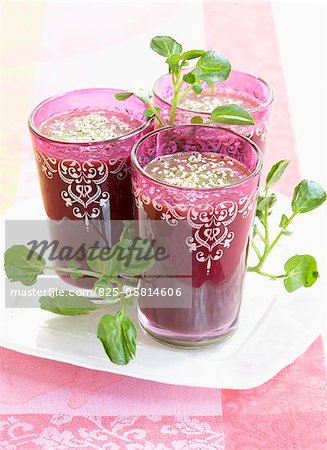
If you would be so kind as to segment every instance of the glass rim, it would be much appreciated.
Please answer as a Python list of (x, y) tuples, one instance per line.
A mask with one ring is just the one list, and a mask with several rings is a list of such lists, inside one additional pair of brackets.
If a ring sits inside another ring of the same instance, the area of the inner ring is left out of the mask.
[[(188, 191), (210, 191), (227, 189), (242, 185), (252, 179), (261, 172), (263, 164), (263, 155), (258, 145), (249, 138), (245, 136), (224, 127), (199, 124), (180, 124), (178, 125), (173, 125), (156, 129), (148, 133), (138, 140), (134, 145), (131, 152), (131, 162), (139, 172), (147, 178), (159, 184), (169, 188)], [(206, 128), (216, 130), (222, 130), (246, 140), (254, 149), (258, 158), (257, 160), (255, 169), (245, 178), (229, 185), (213, 187), (193, 187), (177, 186), (158, 180), (152, 176), (141, 167), (138, 161), (136, 153), (141, 144), (150, 137), (163, 131), (182, 128), (193, 128), (195, 127)]]
[[(262, 110), (270, 105), (274, 100), (274, 92), (271, 84), (258, 76), (244, 71), (237, 70), (232, 69), (232, 72), (241, 74), (246, 75), (264, 84), (268, 88), (269, 94), (268, 98), (264, 102), (257, 106), (253, 108), (249, 108), (248, 111), (250, 113), (254, 113)], [(167, 105), (170, 106), (172, 105), (171, 102), (163, 98), (159, 92), (159, 82), (165, 77), (171, 75), (168, 73), (160, 76), (155, 82), (153, 88), (153, 92), (155, 96), (156, 96)], [(211, 112), (199, 111), (182, 107), (177, 105), (176, 109), (180, 109), (186, 111), (194, 113), (198, 113), (202, 115), (206, 115), (210, 116)]]
[(79, 93), (87, 91), (107, 91), (128, 92), (124, 89), (112, 88), (82, 88), (84, 89), (79, 89), (65, 92), (58, 94), (52, 96), (47, 98), (41, 102), (33, 109), (28, 118), (28, 124), (30, 131), (40, 138), (50, 142), (69, 145), (73, 145), (86, 146), (117, 142), (133, 137), (144, 130), (150, 125), (154, 122), (154, 115), (148, 119), (140, 126), (128, 133), (121, 136), (110, 139), (95, 141), (87, 141), (83, 142), (73, 141), (64, 141), (57, 139), (51, 138), (41, 133), (37, 128), (34, 123), (34, 117), (37, 112), (46, 104), (61, 97), (65, 97), (66, 95), (71, 94)]

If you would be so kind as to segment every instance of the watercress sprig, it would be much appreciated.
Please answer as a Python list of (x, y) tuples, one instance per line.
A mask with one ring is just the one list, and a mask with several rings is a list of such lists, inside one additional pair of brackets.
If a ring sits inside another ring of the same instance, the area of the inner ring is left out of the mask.
[[(71, 278), (79, 278), (84, 276), (93, 277), (95, 281), (93, 288), (96, 293), (103, 301), (98, 302), (86, 297), (76, 295), (68, 290), (52, 296), (42, 296), (39, 300), (41, 309), (57, 314), (73, 316), (88, 314), (96, 310), (120, 303), (121, 309), (114, 315), (106, 314), (100, 318), (97, 330), (97, 337), (101, 341), (105, 351), (111, 361), (116, 364), (126, 364), (135, 356), (137, 332), (133, 323), (126, 313), (126, 308), (133, 303), (134, 297), (124, 292), (124, 285), (127, 279), (129, 285), (137, 285), (137, 276), (141, 275), (153, 266), (155, 260), (150, 241), (139, 239), (137, 250), (132, 249), (134, 234), (128, 222), (127, 222), (118, 243), (109, 249), (95, 248), (88, 251), (87, 262), (90, 270), (83, 270), (77, 261), (67, 261), (67, 267), (47, 266), (44, 258), (36, 252), (30, 250), (27, 246), (21, 245), (12, 246), (5, 253), (5, 271), (9, 280), (13, 282), (18, 281), (27, 286), (35, 284), (38, 276), (44, 274), (45, 270), (52, 270), (69, 273)], [(119, 257), (118, 248), (122, 250)], [(125, 256), (129, 253), (128, 262)], [(146, 258), (141, 256), (147, 254)]]
[[(258, 259), (257, 264), (248, 268), (248, 272), (255, 272), (266, 277), (273, 279), (283, 279), (284, 285), (287, 291), (291, 292), (301, 287), (309, 287), (313, 285), (319, 276), (316, 260), (313, 256), (305, 254), (294, 255), (286, 261), (283, 273), (275, 275), (264, 271), (262, 269), (266, 262), (268, 257), (282, 236), (287, 236), (291, 234), (289, 226), (297, 215), (309, 212), (317, 208), (326, 201), (326, 193), (321, 185), (313, 181), (303, 180), (295, 187), (291, 204), (292, 213), (289, 216), (282, 214), (279, 225), (280, 230), (274, 238), (270, 237), (269, 217), (276, 202), (277, 198), (275, 194), (270, 191), (272, 187), (282, 176), (288, 166), (290, 161), (286, 160), (281, 160), (272, 166), (266, 178), (263, 194), (259, 196), (257, 204), (256, 215), (257, 220), (254, 226), (252, 245)], [(262, 250), (259, 247), (258, 241), (261, 244)]]
[[(164, 58), (171, 76), (173, 91), (171, 102), (171, 107), (168, 125), (174, 124), (176, 109), (182, 100), (192, 91), (197, 95), (201, 94), (203, 90), (203, 85), (207, 85), (213, 92), (215, 84), (227, 80), (231, 70), (231, 65), (228, 59), (223, 55), (213, 50), (206, 51), (197, 49), (193, 50), (183, 51), (183, 46), (170, 36), (155, 36), (150, 43), (151, 49)], [(207, 123), (220, 123), (234, 125), (254, 125), (254, 120), (250, 113), (239, 106), (234, 104), (220, 105), (212, 111), (210, 119)], [(158, 107), (153, 105), (151, 95), (140, 92), (122, 92), (115, 95), (117, 100), (125, 100), (134, 94), (144, 102), (146, 106), (144, 113), (146, 118), (154, 114), (161, 126), (167, 125), (161, 115)], [(195, 116), (191, 119), (191, 123), (203, 123), (202, 116)], [(189, 66), (189, 60), (192, 60), (194, 66), (186, 73), (184, 69)]]
[(250, 113), (239, 106), (235, 104), (229, 104), (227, 105), (222, 105), (217, 107), (211, 112), (210, 116), (210, 120), (205, 122), (201, 116), (193, 116), (190, 123), (197, 124), (206, 124), (219, 123), (233, 125), (253, 125), (256, 123)]
[(128, 91), (120, 92), (115, 94), (115, 98), (120, 101), (123, 101), (134, 95), (138, 98), (145, 104), (146, 108), (143, 113), (145, 118), (149, 118), (154, 115), (158, 121), (163, 128), (165, 125), (164, 121), (159, 112), (160, 110), (159, 106), (154, 106), (152, 102), (152, 98), (151, 94), (141, 90), (137, 90), (139, 91), (133, 92)]

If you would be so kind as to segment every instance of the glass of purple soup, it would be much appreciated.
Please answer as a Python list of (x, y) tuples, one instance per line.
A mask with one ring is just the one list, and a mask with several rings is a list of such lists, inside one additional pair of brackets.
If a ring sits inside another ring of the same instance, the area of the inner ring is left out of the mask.
[[(133, 201), (130, 170), (130, 156), (133, 145), (143, 136), (153, 129), (153, 119), (145, 119), (143, 115), (144, 103), (134, 95), (123, 102), (116, 100), (115, 95), (121, 89), (101, 88), (92, 88), (73, 91), (51, 97), (45, 100), (36, 107), (29, 118), (29, 126), (38, 172), (44, 207), (49, 223), (52, 239), (59, 241), (61, 246), (68, 245), (78, 249), (83, 243), (87, 247), (94, 244), (96, 238), (100, 237), (99, 245), (113, 245), (119, 237), (120, 229), (112, 230), (114, 222), (133, 219)], [(60, 276), (71, 283), (88, 287), (88, 280), (82, 279), (74, 281), (60, 272)], [(83, 267), (88, 268), (83, 261)]]
[[(223, 104), (236, 104), (249, 111), (254, 119), (255, 125), (251, 126), (231, 125), (223, 125), (223, 126), (252, 139), (260, 148), (263, 153), (265, 153), (272, 115), (274, 95), (271, 85), (267, 82), (256, 76), (240, 71), (232, 70), (226, 81), (215, 84), (213, 92), (205, 83), (202, 83), (203, 90), (201, 94), (197, 95), (191, 90), (180, 102), (177, 108), (174, 123), (177, 124), (190, 124), (193, 116), (201, 116), (204, 122), (210, 121), (210, 114), (213, 109)], [(173, 93), (173, 89), (170, 74), (166, 74), (157, 80), (153, 88), (154, 104), (161, 108), (161, 114), (167, 124), (168, 122), (171, 109), (171, 101)], [(189, 85), (185, 83), (182, 88), (181, 95)], [(183, 73), (189, 72), (192, 69), (186, 68)]]
[[(180, 347), (199, 347), (222, 341), (231, 336), (236, 329), (241, 302), (246, 266), (250, 232), (256, 207), (257, 192), (262, 163), (262, 154), (257, 145), (246, 137), (224, 128), (200, 125), (178, 125), (152, 131), (135, 145), (132, 152), (132, 181), (138, 220), (142, 223), (146, 221), (163, 221), (175, 228), (175, 232), (168, 236), (167, 243), (170, 249), (185, 247), (191, 254), (191, 298), (188, 307), (179, 307), (176, 295), (176, 305), (165, 306), (164, 299), (152, 297), (150, 305), (146, 297), (140, 296), (138, 309), (140, 324), (147, 333), (161, 342)], [(189, 225), (189, 235), (183, 239), (178, 232), (178, 225), (185, 222)], [(159, 232), (152, 225), (152, 236), (141, 236), (160, 240)]]

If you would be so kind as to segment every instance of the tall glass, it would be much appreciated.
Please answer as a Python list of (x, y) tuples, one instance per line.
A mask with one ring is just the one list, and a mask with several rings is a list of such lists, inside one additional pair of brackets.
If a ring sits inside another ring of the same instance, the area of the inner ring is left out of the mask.
[[(232, 70), (227, 80), (223, 82), (215, 84), (214, 93), (210, 94), (210, 90), (203, 82), (203, 92), (195, 97), (200, 99), (207, 94), (220, 97), (223, 103), (238, 103), (250, 112), (255, 121), (255, 126), (241, 126), (221, 125), (252, 139), (260, 148), (263, 153), (265, 152), (272, 114), (274, 98), (272, 88), (269, 83), (260, 78), (242, 71)], [(157, 80), (153, 88), (154, 102), (161, 109), (161, 113), (168, 124), (171, 108), (171, 102), (173, 91), (170, 73), (166, 74)], [(204, 112), (203, 110), (189, 109), (183, 106), (177, 106), (174, 124), (190, 124), (192, 116), (201, 116), (205, 122), (210, 120), (210, 111), (215, 107), (209, 108), (209, 112)], [(184, 72), (190, 72), (189, 68)], [(184, 89), (189, 85), (185, 84)]]
[[(62, 245), (66, 243), (78, 247), (81, 243), (94, 242), (96, 235), (104, 235), (111, 245), (115, 240), (111, 228), (112, 222), (133, 219), (133, 199), (131, 186), (130, 165), (131, 149), (138, 139), (153, 129), (153, 119), (147, 120), (143, 117), (144, 103), (134, 96), (123, 102), (116, 100), (115, 94), (122, 90), (105, 88), (96, 88), (72, 91), (49, 98), (36, 107), (29, 119), (29, 127), (35, 155), (44, 206), (52, 231), (53, 239), (57, 239)], [(45, 135), (42, 127), (47, 120), (58, 117), (65, 113), (73, 113), (86, 112), (105, 111), (124, 117), (128, 120), (133, 119), (137, 127), (118, 137), (106, 140), (87, 142), (67, 142)]]
[[(199, 125), (181, 125), (159, 129), (142, 138), (135, 146), (132, 152), (132, 181), (139, 222), (150, 221), (163, 221), (177, 229), (170, 239), (170, 248), (183, 246), (191, 251), (192, 261), (192, 272), (191, 276), (192, 288), (190, 307), (166, 306), (161, 301), (153, 298), (151, 306), (144, 296), (139, 298), (139, 319), (142, 326), (149, 334), (159, 340), (172, 345), (191, 347), (203, 346), (226, 339), (236, 329), (241, 302), (246, 266), (250, 231), (255, 210), (258, 186), (262, 163), (262, 155), (258, 146), (249, 139), (224, 128)], [(146, 165), (155, 158), (164, 155), (194, 151), (215, 153), (232, 158), (246, 167), (248, 175), (243, 179), (226, 186), (217, 188), (189, 188), (176, 186), (154, 179), (146, 170)], [(182, 244), (178, 228), (179, 224), (186, 221), (189, 226), (189, 234)], [(160, 239), (156, 227), (152, 226), (152, 238)], [(175, 297), (176, 305), (180, 298)]]

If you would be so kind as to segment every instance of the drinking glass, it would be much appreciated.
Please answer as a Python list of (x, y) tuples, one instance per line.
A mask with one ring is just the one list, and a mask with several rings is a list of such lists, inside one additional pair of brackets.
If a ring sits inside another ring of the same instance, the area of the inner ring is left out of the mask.
[[(272, 116), (274, 95), (271, 85), (267, 82), (256, 76), (240, 71), (232, 70), (227, 80), (223, 82), (214, 84), (215, 93), (224, 97), (224, 103), (234, 103), (238, 101), (240, 94), (249, 98), (255, 101), (256, 105), (249, 108), (244, 107), (250, 112), (254, 119), (255, 125), (242, 126), (240, 125), (219, 125), (230, 129), (252, 139), (260, 148), (263, 153), (265, 152)], [(173, 90), (170, 74), (166, 74), (157, 80), (153, 88), (154, 104), (161, 108), (161, 114), (167, 124), (168, 122), (171, 109), (171, 102)], [(177, 106), (174, 124), (190, 124), (193, 116), (201, 116), (204, 122), (210, 121), (210, 112), (197, 111)], [(208, 92), (209, 88), (203, 83), (203, 92)], [(203, 93), (196, 96), (200, 99)], [(189, 68), (183, 72), (190, 72)], [(184, 89), (189, 85), (185, 84)]]
[[(106, 88), (96, 88), (72, 91), (49, 98), (36, 107), (29, 119), (29, 127), (35, 154), (44, 206), (48, 217), (55, 220), (59, 220), (64, 218), (84, 220), (87, 225), (90, 219), (133, 219), (130, 168), (130, 155), (132, 147), (138, 139), (151, 130), (153, 125), (152, 120), (146, 120), (143, 115), (144, 103), (134, 96), (122, 102), (115, 99), (115, 94), (122, 90)], [(50, 118), (62, 113), (73, 112), (79, 109), (85, 111), (106, 110), (121, 113), (138, 120), (142, 124), (137, 128), (129, 133), (116, 138), (104, 141), (86, 142), (63, 142), (43, 135), (40, 130), (43, 123)]]
[[(98, 240), (99, 244), (107, 246), (116, 243), (121, 232), (116, 225), (124, 220), (131, 220), (133, 216), (133, 199), (131, 186), (130, 163), (131, 149), (138, 139), (153, 129), (153, 119), (144, 119), (144, 102), (133, 96), (122, 102), (115, 99), (115, 94), (122, 90), (106, 88), (94, 88), (73, 91), (54, 96), (44, 101), (35, 108), (29, 119), (29, 126), (38, 172), (44, 207), (48, 218), (52, 239), (60, 242), (61, 246), (69, 245), (77, 249), (82, 245), (87, 248)], [(137, 120), (138, 127), (119, 137), (107, 140), (87, 142), (67, 142), (45, 135), (42, 131), (42, 126), (47, 120), (65, 113), (75, 113), (80, 111), (84, 113), (98, 111), (104, 111)], [(73, 281), (60, 273), (61, 277), (73, 284), (83, 284), (84, 280)], [(87, 268), (85, 259), (82, 267)]]
[[(149, 335), (164, 343), (184, 347), (198, 347), (221, 341), (232, 335), (237, 325), (242, 296), (249, 244), (250, 231), (256, 207), (257, 192), (262, 164), (262, 155), (258, 146), (248, 138), (225, 128), (201, 125), (178, 125), (170, 127), (158, 129), (146, 135), (134, 147), (132, 153), (132, 181), (138, 219), (140, 223), (162, 221), (175, 230), (167, 239), (170, 249), (184, 247), (191, 255), (191, 296), (188, 307), (179, 306), (179, 299), (177, 295), (166, 307), (165, 299), (152, 297), (150, 304), (148, 298), (140, 296), (138, 310), (140, 324)], [(248, 175), (230, 185), (214, 188), (192, 188), (176, 186), (155, 179), (146, 170), (146, 165), (154, 159), (161, 156), (189, 152), (215, 153), (231, 158), (247, 168)], [(150, 224), (147, 230), (147, 236), (157, 240), (162, 238), (160, 228)], [(178, 230), (183, 223), (188, 223), (189, 235), (184, 238)], [(141, 232), (146, 228), (142, 225), (139, 231), (141, 237), (145, 237)], [(179, 266), (184, 264), (182, 255)]]

